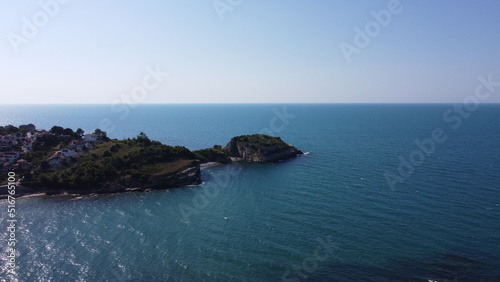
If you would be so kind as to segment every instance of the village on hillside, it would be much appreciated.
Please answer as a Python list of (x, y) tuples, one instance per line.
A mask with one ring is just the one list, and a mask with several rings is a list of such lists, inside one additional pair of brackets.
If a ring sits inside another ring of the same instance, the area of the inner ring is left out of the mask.
[[(38, 129), (32, 124), (16, 127), (11, 125), (5, 126), (0, 126), (0, 173), (13, 172), (20, 174), (28, 174), (38, 166), (56, 168), (90, 150), (99, 141), (106, 139), (106, 133), (98, 129), (93, 133), (85, 134), (81, 128), (75, 131), (69, 128), (65, 129), (59, 126), (55, 126), (48, 131), (44, 129)], [(35, 165), (32, 161), (40, 157), (44, 159)]]

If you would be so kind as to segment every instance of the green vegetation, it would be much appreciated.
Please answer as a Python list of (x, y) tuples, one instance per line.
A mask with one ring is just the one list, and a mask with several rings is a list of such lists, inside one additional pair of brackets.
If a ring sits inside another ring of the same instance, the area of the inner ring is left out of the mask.
[[(79, 128), (75, 131), (69, 128), (54, 126), (48, 131), (35, 131), (35, 126), (31, 124), (17, 127), (11, 125), (0, 128), (0, 134), (20, 133), (30, 131), (34, 137), (21, 141), (14, 151), (22, 152), (20, 143), (25, 142), (31, 142), (30, 152), (21, 153), (21, 157), (27, 161), (13, 164), (11, 168), (15, 169), (17, 178), (21, 178), (23, 186), (35, 188), (41, 191), (77, 191), (82, 193), (105, 192), (115, 189), (138, 187), (142, 188), (157, 187), (168, 187), (191, 184), (199, 181), (199, 163), (208, 162), (231, 163), (229, 150), (238, 142), (257, 149), (276, 145), (278, 149), (289, 146), (279, 138), (260, 134), (239, 136), (232, 139), (224, 149), (219, 145), (205, 149), (192, 151), (182, 146), (169, 146), (149, 139), (145, 133), (141, 132), (133, 139), (119, 140), (110, 140), (105, 132), (97, 128), (94, 132), (97, 137), (97, 142), (89, 142), (84, 140), (84, 131)], [(5, 183), (7, 174), (1, 174), (0, 183)], [(178, 174), (189, 168), (195, 168), (184, 173)], [(21, 138), (22, 134), (16, 136)]]
[(9, 134), (21, 132), (19, 128), (12, 125), (8, 125), (6, 126), (0, 126), (0, 135), (5, 135)]
[(216, 145), (214, 148), (210, 148), (199, 150), (193, 151), (193, 152), (197, 158), (203, 162), (213, 162), (228, 163), (231, 161), (228, 155), (220, 149), (217, 149), (221, 147)]
[[(23, 153), (21, 157), (22, 158), (28, 161), (35, 170), (33, 172), (29, 171), (25, 171), (16, 173), (18, 178), (24, 178), (24, 183), (31, 184), (40, 184), (38, 177), (41, 173), (50, 171), (50, 165), (47, 160), (55, 151), (67, 147), (72, 139), (81, 140), (84, 132), (80, 127), (75, 133), (71, 128), (64, 128), (60, 126), (54, 126), (47, 132), (49, 133), (37, 137), (31, 152)], [(27, 132), (35, 133), (35, 126), (32, 124), (17, 127), (10, 125), (4, 127), (0, 126), (0, 135), (4, 135)], [(109, 141), (105, 132), (97, 128), (94, 133), (98, 135), (98, 140), (103, 141)], [(63, 166), (69, 166), (76, 163), (76, 159), (70, 159), (63, 164)], [(2, 174), (0, 177), (0, 184), (6, 184), (6, 174)], [(21, 143), (18, 143), (14, 151), (21, 152)], [(56, 173), (50, 172), (42, 176), (54, 176)], [(33, 129), (29, 131), (27, 128)]]
[(267, 146), (271, 146), (275, 145), (279, 148), (283, 148), (287, 146), (287, 144), (286, 143), (282, 141), (280, 137), (275, 137), (267, 135), (259, 134), (255, 134), (253, 135), (244, 135), (233, 138), (233, 140), (248, 143), (256, 147)]
[(171, 175), (193, 166), (197, 163), (196, 155), (185, 147), (164, 145), (159, 142), (150, 140), (143, 132), (137, 137), (131, 140), (110, 140), (97, 145), (86, 154), (77, 159), (70, 159), (56, 169), (49, 167), (46, 161), (41, 161), (39, 166), (34, 172), (31, 181), (24, 181), (23, 185), (37, 187), (43, 189), (70, 189), (82, 190), (121, 184), (133, 184), (148, 183), (154, 176)]

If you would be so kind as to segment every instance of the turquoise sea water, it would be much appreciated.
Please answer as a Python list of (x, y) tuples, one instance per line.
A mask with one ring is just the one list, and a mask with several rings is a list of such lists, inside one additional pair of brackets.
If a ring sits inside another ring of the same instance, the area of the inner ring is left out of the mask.
[[(0, 106), (0, 125), (33, 123), (39, 128), (49, 129), (54, 124), (75, 129), (80, 127), (89, 132), (107, 122), (108, 137), (117, 138), (133, 137), (143, 130), (150, 138), (172, 145), (183, 145), (193, 150), (226, 143), (233, 136), (260, 132), (271, 133), (307, 152), (304, 156), (276, 164), (236, 164), (209, 168), (203, 171), (203, 185), (145, 193), (135, 193), (79, 198), (57, 197), (31, 197), (18, 200), (17, 260), (19, 281), (425, 281), (500, 281), (500, 105), (481, 105), (477, 110), (461, 115), (453, 112), (453, 105), (262, 105), (139, 105), (124, 116), (105, 105), (55, 106)], [(6, 277), (7, 202), (0, 203), (1, 270), (0, 278)], [(442, 132), (440, 143), (429, 144), (435, 130)], [(401, 180), (391, 187), (385, 177), (390, 174)], [(428, 147), (420, 150), (414, 141), (426, 143)], [(413, 171), (401, 163), (413, 161)]]

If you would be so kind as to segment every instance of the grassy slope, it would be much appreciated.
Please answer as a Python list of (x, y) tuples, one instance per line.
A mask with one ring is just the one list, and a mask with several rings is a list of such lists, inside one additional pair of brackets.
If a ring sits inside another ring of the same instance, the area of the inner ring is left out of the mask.
[[(154, 178), (174, 174), (193, 166), (200, 162), (217, 161), (226, 163), (231, 161), (226, 151), (213, 148), (209, 148), (192, 152), (184, 147), (176, 146), (175, 147), (164, 145), (159, 142), (150, 140), (146, 138), (135, 138), (131, 140), (110, 140), (95, 146), (90, 152), (81, 154), (75, 159), (69, 160), (59, 168), (41, 169), (39, 164), (54, 152), (54, 147), (36, 153), (31, 161), (35, 168), (32, 180), (23, 182), (25, 186), (66, 189), (87, 189), (98, 186), (110, 186), (122, 182), (147, 183)], [(232, 139), (250, 144), (256, 148), (275, 145), (279, 148), (288, 146), (280, 138), (259, 134), (238, 136)]]
[(198, 163), (194, 154), (184, 147), (173, 147), (164, 145), (157, 142), (153, 142), (146, 144), (130, 141), (120, 140), (111, 140), (95, 146), (88, 154), (84, 154), (77, 159), (75, 163), (69, 163), (57, 169), (52, 169), (39, 172), (33, 183), (25, 183), (29, 186), (56, 187), (63, 188), (86, 189), (97, 186), (104, 186), (113, 184), (121, 180), (126, 181), (132, 180), (138, 182), (147, 183), (153, 177), (175, 174)]

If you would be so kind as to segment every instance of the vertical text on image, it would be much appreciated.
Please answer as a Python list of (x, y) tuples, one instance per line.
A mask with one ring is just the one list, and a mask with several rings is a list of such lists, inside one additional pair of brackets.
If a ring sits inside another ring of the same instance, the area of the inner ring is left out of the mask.
[(7, 273), (16, 275), (16, 248), (17, 238), (16, 240), (17, 221), (16, 216), (17, 216), (15, 195), (16, 193), (16, 181), (15, 176), (17, 175), (13, 172), (8, 172), (8, 182), (7, 186), (8, 192), (7, 205), (7, 215), (8, 219), (6, 220), (8, 224), (7, 229), (8, 234), (7, 245)]

